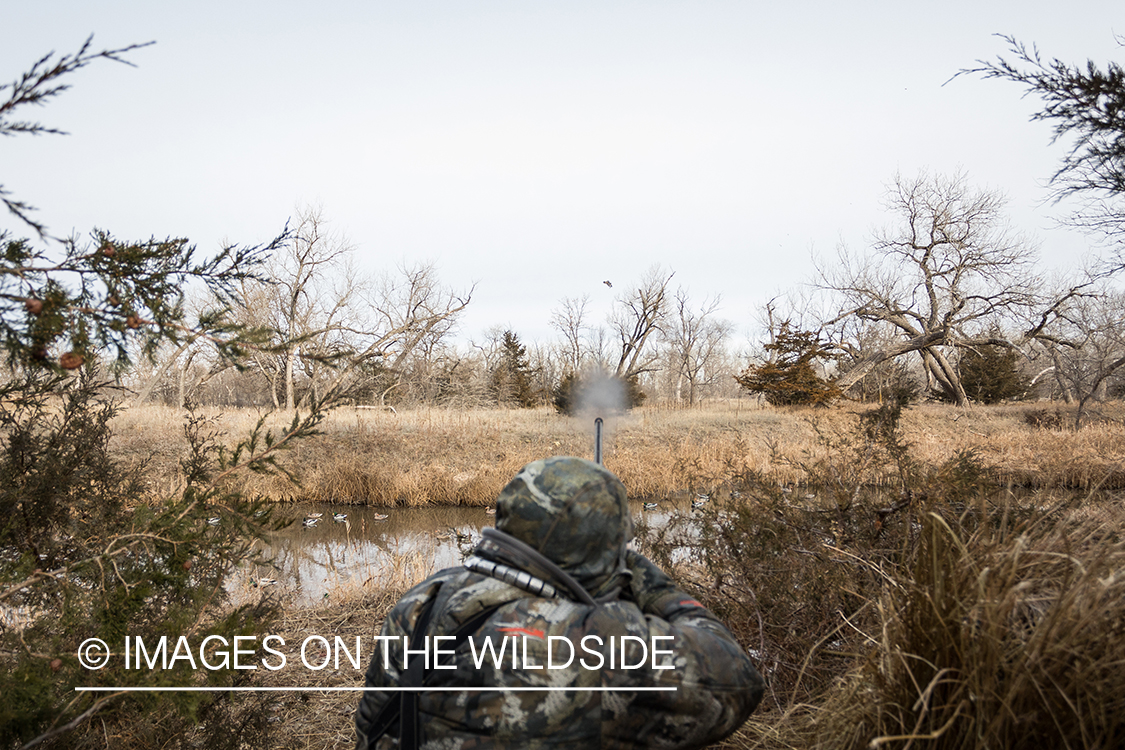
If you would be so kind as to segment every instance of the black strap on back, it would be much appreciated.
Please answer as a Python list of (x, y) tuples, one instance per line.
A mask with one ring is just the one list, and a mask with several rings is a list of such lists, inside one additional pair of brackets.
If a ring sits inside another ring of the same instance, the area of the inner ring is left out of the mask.
[[(430, 671), (426, 666), (426, 657), (420, 653), (414, 653), (407, 660), (406, 667), (401, 676), (399, 687), (408, 689), (400, 691), (397, 701), (394, 695), (385, 703), (371, 723), (367, 737), (367, 748), (374, 748), (377, 741), (390, 730), (397, 721), (399, 725), (399, 746), (404, 750), (417, 750), (420, 743), (420, 717), (418, 707), (418, 695), (424, 688), (425, 681)], [(455, 640), (453, 646), (454, 650), (462, 646), (469, 636), (476, 632), (494, 612), (506, 602), (485, 609), (463, 624), (452, 634)], [(433, 605), (441, 586), (423, 607), (410, 639), (410, 651), (415, 652), (420, 651), (430, 623)]]

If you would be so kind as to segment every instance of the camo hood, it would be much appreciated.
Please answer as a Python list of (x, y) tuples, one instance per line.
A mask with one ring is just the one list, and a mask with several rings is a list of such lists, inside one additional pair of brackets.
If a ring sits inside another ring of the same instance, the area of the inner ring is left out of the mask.
[(523, 467), (497, 497), (496, 528), (534, 549), (567, 573), (596, 598), (619, 583), (625, 569), (625, 546), (633, 536), (633, 527), (624, 486), (616, 476), (601, 466), (586, 459), (558, 456), (532, 462)]

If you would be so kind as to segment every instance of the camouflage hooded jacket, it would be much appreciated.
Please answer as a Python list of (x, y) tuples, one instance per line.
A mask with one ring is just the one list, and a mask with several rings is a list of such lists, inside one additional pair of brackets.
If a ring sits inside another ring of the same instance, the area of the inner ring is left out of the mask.
[[(376, 689), (410, 684), (403, 653), (427, 647), (425, 672), (417, 672), (423, 657), (412, 656), (413, 674), (429, 689), (409, 694), (416, 703), (420, 747), (430, 750), (481, 748), (699, 748), (727, 736), (745, 721), (761, 699), (763, 680), (726, 628), (646, 558), (625, 548), (633, 532), (624, 487), (613, 474), (584, 459), (556, 457), (526, 465), (498, 497), (496, 530), (490, 530), (463, 567), (443, 570), (410, 590), (384, 621), (381, 645), (368, 667), (365, 690), (356, 715), (358, 748), (399, 748), (400, 722), (377, 738), (379, 711), (405, 695)], [(455, 649), (451, 638), (437, 642), (473, 620), (471, 635)], [(429, 642), (408, 640), (412, 635), (432, 637)], [(413, 633), (422, 619), (426, 633)]]

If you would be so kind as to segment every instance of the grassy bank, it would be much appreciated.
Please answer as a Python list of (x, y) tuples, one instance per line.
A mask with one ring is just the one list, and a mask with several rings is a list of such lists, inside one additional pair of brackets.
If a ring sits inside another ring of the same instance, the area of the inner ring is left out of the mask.
[[(283, 478), (250, 477), (250, 488), (274, 499), (393, 506), (488, 504), (523, 463), (548, 455), (564, 454), (593, 457), (592, 421), (563, 418), (546, 409), (461, 411), (424, 409), (394, 413), (343, 407), (330, 414), (322, 426), (323, 434), (298, 446), (284, 460), (300, 479), (299, 486)], [(783, 487), (816, 481), (820, 465), (833, 460), (835, 442), (854, 429), (860, 414), (871, 408), (849, 406), (819, 410), (762, 408), (734, 401), (699, 409), (642, 408), (607, 423), (605, 464), (623, 479), (633, 498), (660, 498), (691, 490), (721, 492), (749, 476)], [(904, 413), (901, 430), (915, 460), (935, 467), (960, 452), (973, 452), (992, 480), (999, 484), (1038, 488), (1125, 488), (1125, 408), (1117, 403), (1106, 406), (1078, 432), (1067, 428), (1073, 416), (1063, 408), (1020, 405), (963, 409), (938, 405), (915, 406)], [(115, 451), (129, 461), (151, 461), (153, 483), (174, 483), (185, 445), (181, 430), (182, 412), (148, 405), (123, 412), (115, 423)], [(244, 434), (258, 420), (258, 413), (246, 410), (214, 414), (214, 429), (233, 438)], [(895, 485), (896, 477), (872, 469), (868, 478), (874, 484)], [(290, 417), (279, 413), (266, 420), (274, 429), (282, 429)]]

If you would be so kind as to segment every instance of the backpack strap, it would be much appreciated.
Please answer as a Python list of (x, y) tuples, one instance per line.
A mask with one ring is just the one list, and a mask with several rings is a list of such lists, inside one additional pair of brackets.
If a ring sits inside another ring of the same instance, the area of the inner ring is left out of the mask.
[[(418, 695), (424, 688), (426, 680), (431, 670), (426, 668), (426, 657), (420, 653), (412, 653), (401, 676), (399, 687), (408, 688), (399, 692), (397, 701), (394, 695), (385, 703), (371, 723), (367, 741), (367, 748), (374, 748), (377, 741), (398, 723), (399, 746), (404, 750), (417, 750), (420, 744), (421, 732), (418, 704)], [(463, 624), (452, 634), (454, 638), (454, 650), (461, 647), (469, 637), (483, 626), (489, 617), (508, 602), (504, 602), (485, 609)], [(421, 651), (431, 618), (433, 605), (437, 597), (437, 590), (423, 606), (410, 639), (410, 651), (415, 652)]]

